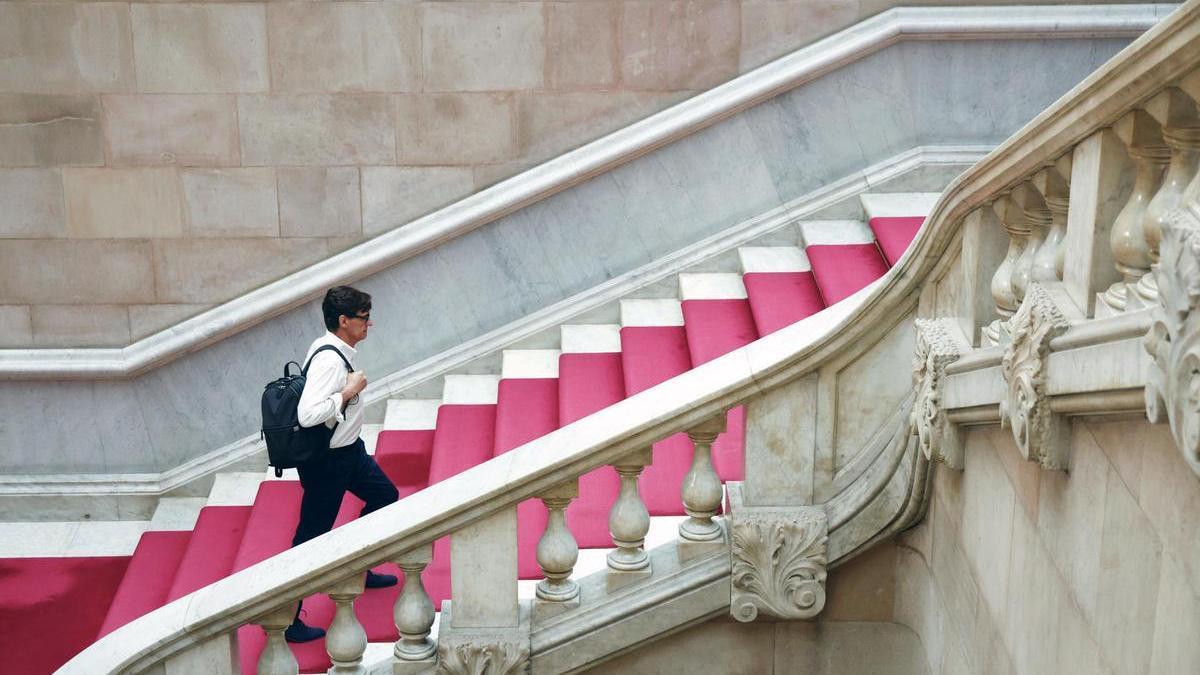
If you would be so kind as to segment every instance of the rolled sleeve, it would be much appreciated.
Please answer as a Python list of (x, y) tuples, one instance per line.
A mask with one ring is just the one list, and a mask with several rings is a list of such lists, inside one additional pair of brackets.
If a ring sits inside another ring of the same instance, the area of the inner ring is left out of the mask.
[(341, 389), (344, 383), (343, 374), (345, 370), (340, 359), (335, 354), (323, 353), (314, 358), (309, 368), (304, 389), (298, 407), (298, 423), (304, 427), (311, 427), (334, 420), (340, 423), (345, 421)]

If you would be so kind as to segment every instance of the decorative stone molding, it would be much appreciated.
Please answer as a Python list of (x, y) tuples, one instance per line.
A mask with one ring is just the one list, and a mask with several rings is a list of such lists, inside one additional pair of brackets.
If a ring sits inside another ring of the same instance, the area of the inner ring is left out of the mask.
[(1068, 329), (1068, 321), (1041, 285), (1034, 282), (1030, 287), (1011, 324), (1012, 338), (1005, 351), (1002, 363), (1002, 374), (1007, 386), (1006, 399), (1000, 402), (1001, 425), (1010, 427), (1017, 445), (1024, 457), (1049, 469), (1066, 469), (1069, 446), (1069, 422), (1051, 411), (1045, 389), (1045, 368), (1051, 340)]
[(443, 675), (516, 675), (527, 672), (530, 660), (530, 646), (528, 640), (522, 640), (515, 637), (508, 639), (496, 637), (491, 639), (479, 637), (457, 640), (450, 644), (443, 641), (438, 644), (438, 666), (436, 672)]
[(1154, 423), (1168, 422), (1176, 444), (1192, 470), (1200, 475), (1200, 311), (1196, 311), (1200, 303), (1200, 220), (1196, 216), (1197, 204), (1181, 211), (1163, 227), (1159, 258), (1155, 271), (1158, 291), (1157, 302), (1152, 309), (1153, 323), (1145, 339), (1145, 348), (1153, 358), (1145, 391), (1147, 417)]
[(740, 484), (730, 484), (731, 526), (731, 584), (730, 613), (737, 621), (750, 622), (762, 615), (778, 619), (807, 619), (816, 616), (824, 607), (827, 570), (828, 518), (822, 506), (781, 507), (747, 507), (742, 505)]
[(946, 366), (960, 358), (959, 346), (953, 338), (946, 319), (915, 319), (916, 343), (912, 366), (914, 387), (916, 392), (910, 422), (918, 437), (920, 448), (929, 461), (942, 462), (955, 469), (963, 469), (963, 452), (955, 427), (948, 422), (941, 408), (942, 386)]

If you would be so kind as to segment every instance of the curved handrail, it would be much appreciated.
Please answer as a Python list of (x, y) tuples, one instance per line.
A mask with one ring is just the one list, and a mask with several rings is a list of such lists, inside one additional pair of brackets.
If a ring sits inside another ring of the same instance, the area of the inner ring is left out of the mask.
[[(287, 551), (193, 593), (122, 627), (82, 652), (63, 667), (61, 673), (123, 672), (145, 668), (206, 638), (226, 633), (284, 604), (328, 588), (336, 582), (456, 530), (722, 412), (780, 384), (817, 369), (830, 358), (851, 347), (915, 294), (951, 243), (963, 216), (1033, 171), (1069, 150), (1072, 144), (1102, 128), (1200, 61), (1200, 0), (1190, 1), (1046, 110), (988, 156), (950, 184), (907, 253), (884, 277), (841, 303), (453, 477), (303, 545)], [(872, 485), (857, 491), (870, 494)]]
[(769, 98), (903, 40), (1056, 37), (1131, 37), (1142, 33), (1170, 10), (1170, 5), (1105, 5), (1058, 7), (893, 8), (737, 78), (439, 210), (123, 348), (0, 349), (0, 380), (49, 379), (104, 379), (132, 377), (220, 341), (311, 300), (330, 287), (364, 278), (667, 144), (701, 130)]

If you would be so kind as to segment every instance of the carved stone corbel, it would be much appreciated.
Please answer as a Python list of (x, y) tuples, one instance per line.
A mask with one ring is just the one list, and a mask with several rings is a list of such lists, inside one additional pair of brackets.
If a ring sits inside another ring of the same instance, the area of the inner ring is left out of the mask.
[(1153, 358), (1145, 393), (1147, 416), (1152, 423), (1168, 422), (1176, 444), (1193, 471), (1200, 475), (1200, 311), (1196, 310), (1200, 302), (1200, 220), (1195, 212), (1199, 206), (1192, 204), (1190, 208), (1180, 209), (1169, 222), (1164, 223), (1158, 263), (1154, 272), (1158, 290), (1157, 302), (1152, 310), (1153, 324), (1145, 339), (1145, 347)]
[(731, 509), (731, 614), (737, 621), (750, 622), (761, 616), (779, 619), (805, 619), (815, 617), (824, 607), (827, 557), (828, 519), (822, 506), (769, 507), (749, 507), (742, 505), (740, 484), (731, 482), (729, 494)]
[(451, 641), (439, 641), (437, 673), (445, 675), (516, 675), (527, 672), (530, 659), (530, 646), (528, 640), (478, 637)]
[(1069, 323), (1042, 286), (1035, 283), (1030, 286), (1022, 303), (1012, 321), (1012, 342), (1007, 345), (1002, 362), (1002, 374), (1007, 386), (1006, 399), (1000, 402), (1001, 425), (1011, 427), (1015, 442), (1025, 459), (1037, 462), (1046, 469), (1065, 470), (1068, 464), (1070, 437), (1069, 421), (1051, 411), (1046, 391), (1046, 362), (1052, 339), (1067, 330)]
[(945, 319), (915, 319), (916, 343), (912, 365), (914, 386), (916, 393), (911, 415), (910, 422), (918, 437), (920, 447), (927, 460), (944, 463), (954, 469), (963, 469), (963, 449), (955, 426), (949, 423), (941, 406), (942, 388), (946, 366), (959, 358), (960, 354), (959, 346), (952, 336)]

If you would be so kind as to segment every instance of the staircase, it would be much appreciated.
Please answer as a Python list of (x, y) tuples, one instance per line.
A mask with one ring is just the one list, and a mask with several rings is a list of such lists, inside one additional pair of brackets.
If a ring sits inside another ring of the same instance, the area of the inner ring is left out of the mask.
[[(405, 392), (387, 402), (384, 424), (364, 427), (368, 447), (403, 498), (822, 310), (868, 285), (898, 261), (936, 199), (936, 193), (862, 194), (863, 220), (811, 220), (791, 224), (716, 258), (736, 262), (738, 271), (717, 271), (730, 264), (712, 259), (678, 275), (673, 290), (661, 284), (619, 301), (619, 323), (571, 323), (560, 326), (557, 348), (503, 349), (498, 372), (487, 372), (496, 360), (485, 357), (443, 377), (440, 398), (404, 398)], [(293, 469), (278, 480), (268, 472), (218, 474), (211, 493), (190, 530), (150, 530), (143, 534), (116, 589), (97, 637), (103, 636), (147, 612), (288, 549), (298, 519), (301, 490)], [(639, 478), (639, 491), (652, 518), (646, 549), (672, 541), (685, 512), (678, 488), (692, 462), (692, 443), (681, 432), (653, 444), (653, 460)], [(566, 511), (567, 524), (582, 551), (574, 572), (577, 577), (604, 570), (613, 545), (608, 516), (621, 485), (616, 471), (607, 465), (580, 477), (579, 496)], [(521, 597), (533, 598), (536, 581), (545, 577), (536, 557), (537, 543), (547, 525), (547, 509), (532, 498), (518, 505), (518, 574)], [(369, 641), (388, 647), (399, 638), (392, 612), (400, 588), (366, 590), (354, 606)], [(722, 482), (743, 479), (744, 407), (728, 412), (727, 429), (713, 444), (713, 464)], [(434, 543), (432, 560), (421, 576), (436, 610), (451, 596), (449, 536)], [(238, 630), (241, 672), (253, 673), (266, 639), (262, 629), (249, 624)], [(303, 673), (324, 672), (332, 665), (323, 640), (291, 647)], [(328, 627), (336, 610), (328, 595), (317, 594), (304, 601), (304, 619), (311, 625)], [(162, 499), (160, 520), (198, 506), (194, 499)], [(348, 493), (336, 521), (336, 528), (355, 518), (363, 503)], [(380, 569), (404, 577), (392, 564)]]

